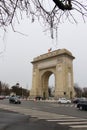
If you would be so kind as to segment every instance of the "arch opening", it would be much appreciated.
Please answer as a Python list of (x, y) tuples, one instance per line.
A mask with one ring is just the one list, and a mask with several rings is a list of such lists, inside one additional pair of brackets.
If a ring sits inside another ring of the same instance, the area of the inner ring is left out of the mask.
[(52, 73), (49, 77), (49, 82), (48, 87), (49, 97), (54, 97), (55, 95), (55, 75)]
[(42, 77), (42, 81), (41, 79), (42, 83), (41, 81), (42, 86), (41, 84), (42, 88), (42, 95), (44, 99), (47, 98), (51, 97), (52, 96), (52, 92), (51, 92), (54, 86), (53, 84), (55, 84), (54, 81), (54, 77), (55, 77), (52, 71), (48, 71), (44, 73)]

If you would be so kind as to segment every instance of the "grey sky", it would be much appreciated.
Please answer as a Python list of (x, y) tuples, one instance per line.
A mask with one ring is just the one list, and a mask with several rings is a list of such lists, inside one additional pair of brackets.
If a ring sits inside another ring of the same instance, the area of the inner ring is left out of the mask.
[(45, 53), (47, 53), (49, 48), (51, 47), (52, 49), (53, 50), (65, 48), (72, 52), (76, 59), (73, 61), (74, 77), (74, 83), (79, 83), (77, 84), (81, 87), (87, 87), (87, 73), (87, 47), (87, 24), (81, 23), (77, 24), (79, 25), (68, 23), (66, 23), (60, 24), (58, 31), (58, 38), (57, 43), (53, 40), (50, 38), (50, 34), (48, 32), (44, 32), (44, 28), (37, 23), (33, 24), (30, 23), (28, 19), (27, 19), (20, 21), (20, 24), (15, 25), (15, 29), (20, 32), (27, 35), (27, 36), (22, 35), (18, 33), (14, 32), (9, 28), (7, 33), (5, 33), (4, 38), (4, 40), (2, 40), (2, 36), (3, 34), (1, 30), (0, 32), (1, 36), (0, 41), (0, 51), (2, 51), (5, 47), (5, 49), (4, 53), (1, 54), (0, 59), (0, 80), (3, 82), (7, 83), (11, 86), (19, 82), (21, 86), (31, 88), (32, 84), (32, 66), (31, 62), (33, 59), (33, 58)]

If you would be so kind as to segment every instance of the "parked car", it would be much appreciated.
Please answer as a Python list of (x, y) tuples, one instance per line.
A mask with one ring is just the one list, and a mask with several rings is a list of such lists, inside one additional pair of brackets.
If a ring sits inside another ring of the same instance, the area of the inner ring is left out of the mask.
[(81, 110), (87, 110), (87, 100), (83, 101), (81, 101), (78, 103), (77, 104), (77, 108)]
[(12, 96), (10, 97), (9, 98), (9, 103), (20, 104), (21, 104), (21, 100), (16, 96)]
[(84, 97), (80, 97), (82, 98), (77, 98), (73, 99), (73, 101), (72, 102), (76, 104), (80, 102), (81, 101), (85, 101), (87, 99)]
[(71, 103), (71, 100), (64, 98), (59, 98), (58, 101), (58, 103), (62, 103), (66, 104)]
[(8, 95), (4, 97), (6, 98), (4, 99), (9, 99), (10, 96)]
[(5, 98), (5, 96), (4, 95), (0, 95), (0, 100), (6, 99)]

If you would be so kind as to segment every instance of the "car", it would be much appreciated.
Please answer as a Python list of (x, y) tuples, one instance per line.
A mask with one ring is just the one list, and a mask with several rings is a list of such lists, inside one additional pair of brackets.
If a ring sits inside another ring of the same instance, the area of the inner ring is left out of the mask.
[(83, 100), (85, 101), (79, 101), (81, 102), (77, 103), (77, 108), (81, 110), (87, 110), (87, 100)]
[(80, 102), (81, 101), (85, 101), (87, 99), (84, 97), (80, 97), (82, 98), (74, 98), (72, 102), (76, 104)]
[(0, 100), (6, 99), (5, 98), (5, 96), (1, 95), (0, 96)]
[(10, 97), (9, 98), (9, 103), (20, 104), (21, 104), (21, 100), (16, 96), (12, 96)]
[(64, 98), (59, 98), (58, 101), (58, 103), (62, 103), (66, 104), (71, 103), (71, 100)]

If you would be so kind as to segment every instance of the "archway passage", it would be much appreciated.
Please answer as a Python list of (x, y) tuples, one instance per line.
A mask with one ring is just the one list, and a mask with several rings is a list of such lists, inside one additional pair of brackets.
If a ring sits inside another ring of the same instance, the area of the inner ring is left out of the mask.
[(54, 98), (55, 86), (55, 75), (52, 73), (49, 78), (49, 79), (48, 83), (49, 81), (48, 85), (48, 89), (49, 93), (48, 91), (49, 95), (49, 98), (52, 99)]
[(54, 96), (56, 99), (60, 97), (64, 97), (73, 98), (74, 96), (73, 73), (73, 59), (75, 58), (70, 51), (69, 51), (65, 49), (59, 49), (54, 51), (53, 51), (39, 56), (33, 59), (33, 61), (31, 63), (33, 64), (33, 68), (32, 83), (32, 88), (30, 92), (30, 96), (35, 98), (36, 96), (40, 96), (44, 98), (49, 98), (48, 88), (48, 84), (50, 75), (54, 74), (55, 80), (55, 91)]
[(41, 86), (42, 90), (42, 95), (43, 99), (49, 98), (50, 95), (51, 97), (51, 88), (49, 88), (49, 80), (50, 76), (54, 73), (52, 71), (48, 70), (47, 69), (45, 73), (44, 71), (41, 77), (41, 84), (42, 88)]

